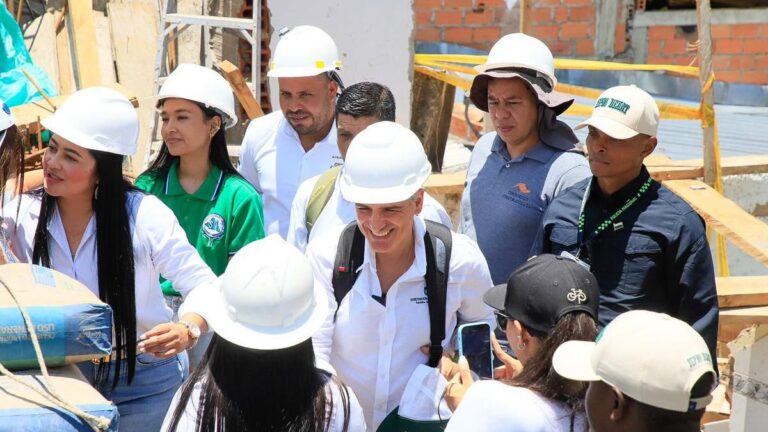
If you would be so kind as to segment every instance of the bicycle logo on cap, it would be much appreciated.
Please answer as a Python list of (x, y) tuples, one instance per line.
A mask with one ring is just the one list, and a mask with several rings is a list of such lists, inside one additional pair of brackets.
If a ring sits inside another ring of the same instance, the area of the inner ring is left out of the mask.
[(568, 301), (572, 302), (576, 302), (580, 304), (587, 301), (587, 297), (585, 293), (580, 289), (572, 288), (568, 294), (567, 293), (567, 297)]

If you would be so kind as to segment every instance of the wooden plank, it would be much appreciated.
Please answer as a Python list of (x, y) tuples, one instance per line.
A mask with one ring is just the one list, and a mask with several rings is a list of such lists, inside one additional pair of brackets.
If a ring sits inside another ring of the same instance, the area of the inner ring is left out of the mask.
[(69, 33), (66, 22), (63, 18), (63, 11), (57, 13), (57, 17), (56, 22), (62, 22), (61, 28), (57, 29), (56, 40), (56, 47), (58, 64), (59, 82), (59, 89), (61, 94), (69, 94), (75, 91), (77, 87), (75, 82), (71, 50), (70, 46)]
[(68, 22), (72, 25), (71, 30), (73, 37), (74, 54), (77, 73), (77, 81), (80, 89), (101, 84), (100, 58), (99, 57), (96, 35), (92, 12), (92, 0), (68, 0), (68, 17), (70, 18)]
[(37, 18), (26, 28), (25, 37), (30, 54), (35, 64), (45, 71), (53, 84), (59, 89), (59, 64), (57, 50), (57, 40), (55, 28), (55, 18), (53, 13), (45, 13)]
[(768, 306), (761, 306), (759, 307), (731, 308), (727, 309), (721, 309), (719, 317), (719, 323), (718, 340), (722, 342), (729, 342), (735, 339), (743, 329), (747, 328), (755, 324), (768, 324)]
[[(154, 67), (158, 38), (158, 8), (156, 0), (132, 0), (130, 1), (111, 1), (107, 3), (107, 10), (111, 28), (114, 57), (117, 69), (118, 82), (142, 100), (150, 98), (154, 95)], [(136, 176), (143, 171), (145, 155), (149, 148), (154, 117), (154, 103), (143, 103), (138, 112), (141, 126), (137, 153), (131, 158), (130, 165), (131, 170)]]
[(441, 172), (442, 164), (449, 131), (456, 88), (452, 85), (420, 73), (415, 74), (412, 87), (411, 120), (411, 128), (420, 139), (434, 172)]
[(96, 33), (96, 39), (100, 64), (100, 81), (102, 85), (110, 84), (117, 82), (114, 64), (112, 44), (111, 33), (111, 28), (109, 20), (102, 11), (92, 10), (93, 20)]
[(219, 63), (218, 66), (221, 70), (232, 88), (235, 95), (250, 119), (261, 117), (264, 113), (255, 98), (252, 91), (247, 85), (245, 80), (239, 68), (230, 62), (226, 60)]
[(459, 194), (463, 193), (465, 178), (466, 180), (466, 171), (460, 171), (460, 172), (444, 174), (440, 173), (434, 173), (425, 181), (424, 189), (431, 194)]
[(718, 297), (718, 301), (721, 308), (756, 306), (764, 306), (768, 305), (768, 276), (740, 276), (738, 277), (729, 277), (717, 278), (716, 282)]
[(705, 220), (709, 227), (725, 237), (761, 263), (768, 265), (768, 226), (722, 195), (702, 182), (694, 180), (674, 180), (663, 183), (671, 190), (690, 204)]

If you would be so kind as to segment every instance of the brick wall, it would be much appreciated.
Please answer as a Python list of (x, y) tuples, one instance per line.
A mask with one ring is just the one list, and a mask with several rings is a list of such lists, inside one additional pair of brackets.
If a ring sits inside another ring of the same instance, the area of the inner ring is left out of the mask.
[[(446, 42), (459, 44), (487, 51), (500, 36), (519, 30), (519, 10), (517, 6), (509, 10), (504, 0), (414, 0), (415, 26), (415, 40), (419, 42)], [(596, 0), (532, 0), (528, 16), (528, 33), (544, 41), (557, 57), (591, 58), (595, 57)], [(719, 80), (752, 84), (768, 84), (768, 23), (758, 24), (746, 24), (712, 25), (713, 53), (713, 67)], [(688, 65), (696, 59), (696, 52), (692, 43), (698, 38), (696, 32), (685, 33), (682, 28), (674, 26), (656, 26), (648, 29), (648, 54), (647, 63)], [(628, 0), (614, 0), (622, 3), (618, 9), (616, 32), (615, 53), (624, 52), (626, 31), (623, 3)]]

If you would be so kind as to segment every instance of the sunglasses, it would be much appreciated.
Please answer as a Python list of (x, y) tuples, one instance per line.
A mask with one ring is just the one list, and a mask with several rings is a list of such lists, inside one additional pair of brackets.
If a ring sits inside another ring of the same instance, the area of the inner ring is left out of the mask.
[(496, 323), (500, 330), (505, 331), (506, 331), (507, 324), (512, 318), (506, 315), (499, 311), (495, 311)]

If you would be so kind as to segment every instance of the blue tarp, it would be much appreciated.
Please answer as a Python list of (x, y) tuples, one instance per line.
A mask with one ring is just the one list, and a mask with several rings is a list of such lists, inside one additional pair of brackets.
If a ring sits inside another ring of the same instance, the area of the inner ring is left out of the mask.
[(38, 66), (33, 63), (31, 56), (24, 43), (23, 35), (17, 23), (6, 7), (4, 2), (0, 2), (0, 99), (4, 100), (11, 107), (31, 102), (43, 97), (24, 74), (22, 68), (31, 76), (47, 95), (54, 96), (58, 94), (56, 88), (46, 73)]

